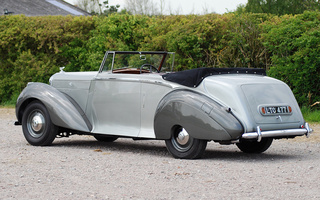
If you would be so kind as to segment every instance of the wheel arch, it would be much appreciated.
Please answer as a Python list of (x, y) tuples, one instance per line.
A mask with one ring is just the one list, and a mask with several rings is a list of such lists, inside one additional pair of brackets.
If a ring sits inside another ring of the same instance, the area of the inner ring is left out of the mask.
[(173, 91), (166, 95), (160, 102), (157, 108), (154, 120), (154, 130), (157, 139), (170, 139), (173, 130), (175, 126), (180, 126), (186, 129), (193, 138), (205, 140), (215, 140), (219, 141), (226, 140), (231, 140), (239, 138), (243, 132), (243, 127), (237, 118), (226, 108), (222, 106), (210, 98), (194, 91), (182, 89)]
[(27, 98), (29, 99), (25, 99), (25, 101), (21, 102), (21, 106), (20, 104), (19, 108), (16, 108), (16, 115), (19, 123), (23, 122), (22, 121), (23, 113), (24, 113), (27, 106), (34, 101), (40, 101), (39, 99), (35, 98)]
[(41, 83), (29, 83), (27, 87), (22, 91), (17, 100), (16, 107), (16, 117), (21, 124), (23, 114), (28, 105), (34, 101), (40, 101), (45, 106), (49, 113), (51, 119), (53, 123), (57, 126), (69, 129), (74, 130), (85, 132), (90, 132), (92, 128), (91, 124), (78, 104), (69, 96), (59, 91), (55, 88), (47, 84)]

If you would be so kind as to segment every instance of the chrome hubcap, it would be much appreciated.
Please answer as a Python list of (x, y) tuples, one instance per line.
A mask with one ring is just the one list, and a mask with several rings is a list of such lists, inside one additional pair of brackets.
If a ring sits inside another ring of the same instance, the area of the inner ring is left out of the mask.
[(192, 149), (193, 141), (193, 140), (191, 136), (189, 136), (188, 132), (182, 127), (176, 129), (176, 133), (174, 135), (171, 139), (171, 141), (176, 150), (180, 152), (187, 152), (191, 147)]
[(184, 145), (188, 143), (189, 139), (189, 135), (185, 129), (183, 127), (182, 129), (178, 134), (177, 138), (176, 139), (177, 141), (180, 145)]
[(28, 118), (27, 127), (29, 132), (32, 137), (37, 138), (41, 137), (43, 134), (43, 130), (45, 126), (45, 121), (44, 117), (41, 112), (35, 111), (30, 114)]
[(36, 114), (32, 119), (31, 126), (33, 130), (37, 132), (41, 130), (43, 126), (44, 122), (43, 118), (40, 114)]

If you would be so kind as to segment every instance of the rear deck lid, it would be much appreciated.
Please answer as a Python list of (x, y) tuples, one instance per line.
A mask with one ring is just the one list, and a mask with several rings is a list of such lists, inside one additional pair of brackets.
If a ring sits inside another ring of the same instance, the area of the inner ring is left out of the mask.
[(257, 84), (245, 84), (241, 85), (241, 89), (245, 95), (251, 113), (254, 119), (257, 124), (272, 124), (295, 123), (301, 123), (303, 119), (299, 108), (293, 94), (290, 89), (286, 84), (282, 83), (277, 83), (265, 84), (259, 83)]

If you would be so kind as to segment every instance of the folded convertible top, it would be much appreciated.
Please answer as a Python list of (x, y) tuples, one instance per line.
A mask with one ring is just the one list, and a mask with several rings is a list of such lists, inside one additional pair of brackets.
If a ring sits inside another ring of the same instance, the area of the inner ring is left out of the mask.
[(264, 69), (242, 68), (196, 68), (198, 69), (193, 69), (189, 70), (176, 72), (172, 73), (169, 73), (162, 75), (163, 79), (169, 81), (173, 82), (189, 87), (195, 87), (199, 86), (203, 79), (209, 76), (215, 75), (228, 74), (254, 74), (266, 76), (266, 73)]

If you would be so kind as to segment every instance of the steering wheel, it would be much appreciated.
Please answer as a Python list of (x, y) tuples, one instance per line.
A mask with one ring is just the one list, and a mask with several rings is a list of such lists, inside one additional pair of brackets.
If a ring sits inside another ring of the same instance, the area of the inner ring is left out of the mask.
[(147, 66), (151, 67), (150, 68), (150, 73), (152, 73), (152, 69), (155, 69), (157, 73), (160, 73), (158, 69), (154, 66), (150, 64), (146, 63), (147, 64), (143, 64), (140, 68), (140, 75), (142, 73), (142, 69)]

